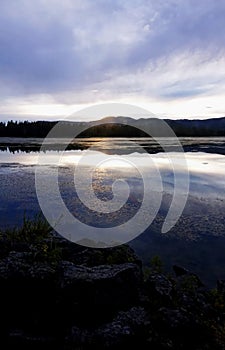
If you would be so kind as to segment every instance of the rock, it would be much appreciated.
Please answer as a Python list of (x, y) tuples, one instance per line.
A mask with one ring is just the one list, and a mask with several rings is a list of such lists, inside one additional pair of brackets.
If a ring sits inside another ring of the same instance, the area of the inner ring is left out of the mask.
[[(52, 241), (53, 240), (55, 245), (59, 248), (61, 249), (62, 259), (66, 261), (70, 261), (75, 263), (76, 264), (83, 263), (85, 262), (79, 259), (80, 254), (88, 249), (80, 245), (75, 244), (64, 238), (58, 234), (56, 233), (54, 233), (53, 238), (54, 236), (54, 241), (52, 238), (52, 237), (48, 239), (47, 244), (50, 245)], [(86, 258), (85, 255), (84, 253), (84, 257)]]
[(65, 350), (80, 349), (90, 349), (93, 347), (94, 339), (94, 332), (95, 331), (82, 328), (76, 327), (78, 326), (73, 326), (69, 335), (66, 337), (65, 342)]
[(184, 268), (177, 265), (173, 265), (173, 269), (175, 273), (176, 277), (182, 276), (188, 274), (189, 272), (188, 270)]
[[(67, 316), (67, 318), (71, 311), (71, 317), (78, 321), (78, 319), (81, 323), (94, 322), (112, 317), (118, 310), (125, 310), (139, 301), (139, 289), (142, 282), (142, 272), (140, 267), (135, 264), (131, 263), (116, 265), (102, 265), (91, 268), (83, 266), (77, 266), (70, 262), (62, 262), (60, 269), (60, 287), (62, 291), (62, 300), (66, 302), (63, 307)], [(71, 310), (71, 303), (73, 307)]]
[(128, 346), (141, 347), (142, 342), (146, 337), (147, 330), (150, 326), (146, 311), (140, 307), (135, 307), (126, 312), (120, 312), (116, 318), (112, 322), (105, 325), (97, 330), (96, 335), (96, 340), (98, 340), (99, 344), (103, 346), (107, 349), (112, 349), (120, 347), (122, 348)]
[(54, 277), (55, 271), (49, 264), (42, 262), (37, 262), (33, 261), (31, 253), (27, 252), (19, 252), (11, 251), (8, 256), (0, 261), (0, 280), (21, 279), (28, 279), (30, 278), (38, 280), (44, 280), (48, 281)]
[(1, 292), (0, 305), (2, 324), (0, 342), (2, 348), (14, 348), (19, 346), (25, 349), (47, 349), (52, 348), (56, 350), (93, 349), (120, 349), (129, 348), (152, 349), (194, 349), (199, 350), (224, 349), (224, 307), (222, 298), (225, 294), (225, 281), (218, 281), (218, 293), (211, 293), (202, 287), (202, 283), (196, 275), (178, 266), (173, 267), (177, 277), (172, 279), (159, 271), (152, 271), (146, 282), (143, 280), (142, 267), (132, 250), (125, 246), (101, 250), (79, 247), (58, 237), (54, 243), (48, 236), (45, 240), (26, 247), (26, 251), (21, 251), (23, 245), (17, 246), (18, 251), (7, 251), (12, 245), (4, 241), (4, 246), (0, 255), (0, 288)]
[(23, 350), (30, 350), (32, 347), (32, 350), (37, 350), (41, 349), (43, 350), (47, 350), (50, 348), (58, 349), (58, 344), (56, 339), (57, 338), (46, 335), (36, 335), (27, 333), (22, 330), (18, 329), (11, 329), (9, 333), (8, 340), (8, 344), (9, 348), (14, 348), (14, 346), (23, 348)]
[(5, 234), (1, 231), (0, 232), (0, 259), (1, 259), (5, 258), (8, 254), (9, 253), (11, 244), (10, 243), (8, 239), (7, 240), (7, 235)]
[(132, 262), (140, 266), (142, 266), (141, 260), (137, 257), (132, 248), (126, 245), (124, 245), (112, 248), (99, 249), (87, 248), (70, 242), (66, 240), (61, 237), (56, 237), (56, 243), (58, 247), (62, 250), (62, 260), (73, 262), (76, 265), (82, 265), (90, 267), (101, 265), (110, 264), (121, 264), (129, 262)]
[(140, 307), (134, 307), (129, 310), (125, 312), (119, 312), (115, 318), (110, 322), (98, 328), (93, 330), (81, 329), (79, 327), (75, 326), (72, 328), (70, 336), (68, 336), (67, 341), (67, 345), (66, 349), (82, 348), (87, 349), (93, 349), (93, 344), (99, 349), (123, 349), (129, 346), (133, 348), (139, 347), (142, 348), (142, 344), (144, 344), (146, 339), (146, 334), (149, 330), (150, 324), (146, 311)]
[(170, 336), (169, 337), (173, 345), (173, 349), (193, 349), (200, 350), (217, 349), (223, 349), (223, 347), (218, 347), (214, 340), (212, 336), (213, 322), (209, 323), (210, 318), (205, 317), (200, 310), (196, 310), (190, 311), (181, 306), (176, 308), (166, 308), (164, 307), (159, 310), (158, 319), (158, 323), (157, 327), (160, 334), (162, 338)]
[(225, 280), (218, 280), (217, 283), (217, 290), (225, 299)]
[(56, 286), (55, 277), (56, 279), (56, 272), (48, 263), (32, 261), (31, 254), (27, 252), (10, 252), (7, 258), (2, 259), (0, 262), (0, 278), (1, 298), (0, 303), (1, 315), (4, 320), (4, 332), (6, 334), (11, 326), (24, 328), (25, 332), (33, 329), (43, 331), (54, 329), (56, 308), (56, 301), (54, 297)]
[(175, 273), (176, 277), (180, 278), (180, 281), (186, 281), (184, 280), (188, 279), (192, 280), (195, 283), (197, 288), (205, 287), (204, 285), (198, 276), (194, 273), (193, 273), (186, 269), (182, 267), (175, 265), (173, 265), (173, 269)]
[(167, 327), (172, 330), (176, 330), (176, 331), (180, 328), (184, 328), (193, 323), (193, 320), (190, 318), (191, 316), (186, 310), (182, 308), (178, 309), (171, 309), (164, 307), (162, 307), (159, 311), (159, 315), (160, 313), (162, 323), (166, 324)]
[(31, 278), (39, 281), (43, 281), (44, 280), (49, 282), (52, 280), (54, 280), (56, 272), (55, 271), (49, 264), (37, 262), (38, 263), (35, 263), (29, 268), (28, 273)]
[(28, 261), (29, 257), (29, 253), (24, 252), (26, 253), (16, 252), (13, 251), (9, 253), (8, 257), (5, 258), (0, 261), (0, 280), (8, 280), (14, 278), (23, 278), (27, 273), (30, 267), (30, 266), (27, 261)]
[(159, 302), (161, 304), (170, 304), (172, 300), (173, 296), (173, 285), (172, 283), (165, 275), (157, 273), (151, 273), (147, 280), (145, 284), (146, 286), (147, 293), (151, 303), (151, 300), (155, 303)]
[(80, 281), (84, 282), (91, 283), (98, 281), (100, 282), (110, 281), (114, 280), (121, 284), (123, 283), (122, 279), (125, 279), (127, 283), (136, 284), (140, 284), (142, 277), (142, 272), (140, 268), (136, 264), (130, 263), (121, 264), (117, 265), (105, 265), (95, 266), (91, 268), (84, 266), (78, 266), (70, 262), (65, 261), (61, 263), (61, 270), (62, 274), (61, 287), (64, 288), (70, 287)]

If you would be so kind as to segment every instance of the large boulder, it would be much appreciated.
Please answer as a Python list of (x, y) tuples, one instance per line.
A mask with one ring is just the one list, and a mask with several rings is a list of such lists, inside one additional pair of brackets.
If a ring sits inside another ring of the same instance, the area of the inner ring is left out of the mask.
[(48, 264), (44, 262), (37, 261), (35, 262), (31, 253), (27, 252), (21, 252), (11, 251), (5, 258), (0, 261), (0, 281), (11, 281), (20, 279), (31, 280), (35, 279), (36, 280), (41, 281), (45, 280), (45, 282), (53, 279), (55, 274), (55, 270)]
[(205, 286), (197, 275), (182, 267), (181, 266), (173, 265), (173, 269), (177, 278), (177, 282), (179, 281), (181, 285), (183, 284), (187, 284), (187, 282), (190, 284), (195, 288), (203, 288), (203, 290)]
[(65, 313), (67, 320), (71, 318), (80, 324), (84, 324), (100, 322), (100, 323), (109, 319), (119, 310), (125, 310), (139, 302), (139, 289), (142, 282), (142, 269), (137, 265), (132, 263), (128, 263), (116, 265), (101, 265), (90, 268), (85, 266), (78, 266), (70, 262), (62, 262), (60, 268), (59, 286), (61, 291), (61, 297), (62, 307)]
[(123, 349), (128, 347), (135, 348), (140, 347), (141, 349), (146, 342), (148, 330), (149, 332), (150, 322), (146, 312), (142, 307), (134, 307), (124, 312), (119, 312), (112, 321), (92, 330), (83, 329), (76, 326), (72, 327), (70, 335), (67, 337), (66, 346), (66, 350), (78, 348), (87, 349), (93, 349), (94, 346), (99, 349)]
[(61, 250), (62, 256), (62, 260), (73, 262), (76, 265), (81, 265), (91, 267), (99, 265), (117, 264), (121, 264), (129, 262), (132, 262), (141, 266), (142, 266), (141, 260), (137, 256), (131, 247), (125, 245), (117, 246), (117, 247), (101, 249), (97, 248), (90, 248), (84, 247), (80, 245), (74, 244), (67, 240), (57, 235), (56, 235), (54, 239), (56, 244)]
[(147, 294), (151, 303), (153, 303), (156, 305), (162, 305), (166, 304), (166, 305), (171, 303), (173, 298), (174, 288), (173, 290), (173, 285), (170, 279), (163, 274), (162, 274), (154, 272), (149, 275), (149, 276), (145, 283)]
[(0, 282), (1, 298), (0, 302), (1, 316), (4, 321), (4, 325), (2, 329), (5, 334), (9, 333), (11, 328), (21, 328), (28, 331), (33, 329), (43, 331), (54, 331), (54, 324), (56, 308), (56, 302), (54, 298), (56, 283), (56, 272), (48, 263), (35, 261), (32, 260), (30, 253), (24, 252), (10, 252), (7, 258), (2, 259), (0, 262)]

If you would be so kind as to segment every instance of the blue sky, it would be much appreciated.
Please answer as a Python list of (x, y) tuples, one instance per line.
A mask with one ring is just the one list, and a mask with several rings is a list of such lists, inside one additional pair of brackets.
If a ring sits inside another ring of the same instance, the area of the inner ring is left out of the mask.
[(225, 0), (94, 0), (35, 0), (0, 0), (0, 120), (12, 119), (58, 119), (92, 104), (111, 102), (131, 103), (148, 109), (159, 117), (184, 118), (225, 117)]

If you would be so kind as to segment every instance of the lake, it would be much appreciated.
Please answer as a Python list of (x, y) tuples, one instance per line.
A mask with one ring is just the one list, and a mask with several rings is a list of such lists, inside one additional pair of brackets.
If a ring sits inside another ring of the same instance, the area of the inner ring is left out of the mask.
[[(3, 229), (21, 224), (25, 213), (29, 218), (41, 211), (35, 188), (35, 171), (43, 182), (43, 191), (46, 195), (48, 208), (54, 223), (58, 220), (55, 194), (51, 192), (51, 183), (57, 171), (60, 193), (66, 207), (77, 220), (97, 229), (111, 229), (111, 239), (117, 235), (117, 227), (126, 223), (139, 211), (146, 191), (150, 191), (151, 197), (149, 204), (150, 211), (155, 213), (152, 224), (137, 237), (133, 237), (131, 232), (124, 232), (124, 242), (131, 239), (130, 244), (147, 265), (153, 255), (160, 255), (168, 271), (173, 264), (179, 264), (199, 274), (205, 283), (210, 286), (215, 285), (217, 279), (225, 279), (225, 257), (224, 253), (225, 243), (225, 138), (181, 138), (180, 141), (185, 151), (185, 160), (189, 173), (189, 191), (184, 210), (174, 227), (166, 233), (162, 233), (162, 226), (169, 210), (175, 188), (177, 195), (177, 206), (181, 205), (185, 195), (186, 170), (184, 166), (184, 154), (176, 151), (176, 144), (172, 139), (164, 140), (169, 150), (168, 154), (163, 153), (160, 145), (150, 138), (132, 139), (115, 138), (111, 139), (106, 138), (76, 139), (61, 156), (61, 151), (69, 140), (50, 140), (44, 152), (40, 151), (41, 139), (20, 139), (0, 138), (0, 179), (1, 183), (0, 200), (0, 227)], [(143, 178), (149, 179), (149, 185), (143, 185)], [(119, 179), (116, 190), (113, 194), (113, 185)], [(144, 219), (150, 214), (145, 206)], [(91, 184), (84, 182), (91, 176)], [(111, 209), (104, 209), (107, 202)], [(174, 170), (178, 181), (174, 182)], [(80, 171), (74, 176), (77, 167)], [(82, 244), (82, 231), (79, 239)], [(81, 201), (86, 199), (86, 205)], [(157, 205), (160, 199), (159, 211)], [(77, 223), (77, 233), (80, 227)], [(93, 192), (90, 196), (88, 190)]]

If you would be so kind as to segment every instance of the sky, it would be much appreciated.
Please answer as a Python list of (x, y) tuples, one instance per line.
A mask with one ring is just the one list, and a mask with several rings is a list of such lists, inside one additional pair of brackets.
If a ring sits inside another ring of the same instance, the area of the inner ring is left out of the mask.
[(0, 120), (57, 120), (91, 105), (111, 102), (132, 104), (147, 109), (159, 118), (176, 118), (202, 119), (225, 116), (225, 0), (69, 0), (0, 0)]

